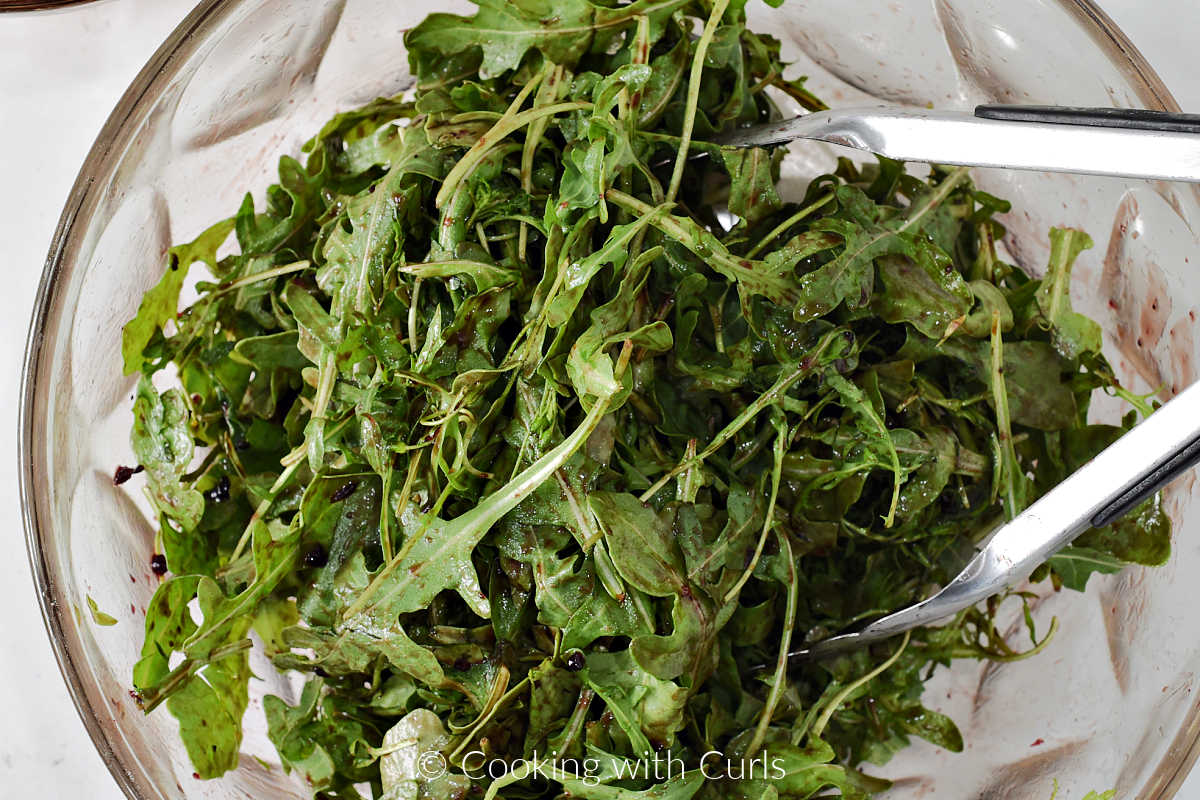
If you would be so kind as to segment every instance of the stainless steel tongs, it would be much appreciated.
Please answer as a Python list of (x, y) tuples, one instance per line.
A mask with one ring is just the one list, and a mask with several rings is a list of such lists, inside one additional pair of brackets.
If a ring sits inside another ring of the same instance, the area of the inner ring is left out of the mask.
[(816, 658), (841, 652), (952, 616), (1028, 577), (1045, 560), (1090, 527), (1101, 527), (1119, 518), (1200, 461), (1200, 382), (1183, 391), (993, 534), (988, 542), (956, 577), (934, 596), (877, 620), (858, 631), (825, 639), (791, 655), (798, 658)]
[(900, 160), (942, 164), (1200, 182), (1200, 115), (1125, 109), (987, 105), (977, 107), (974, 113), (895, 107), (837, 109), (810, 113), (793, 119), (737, 129), (717, 142), (736, 147), (765, 146), (800, 139), (816, 140), (858, 149)]
[[(1071, 108), (1035, 106), (979, 106), (974, 114), (891, 107), (830, 110), (737, 130), (719, 143), (729, 146), (766, 146), (803, 138), (847, 146), (902, 160), (945, 164), (1200, 182), (1200, 116), (1138, 110)], [(932, 597), (879, 619), (858, 631), (834, 636), (790, 654), (794, 658), (821, 658), (945, 619), (1028, 577), (1044, 561), (1090, 527), (1099, 527), (1114, 521), (1200, 461), (1200, 384), (1192, 385), (993, 534), (957, 577)]]

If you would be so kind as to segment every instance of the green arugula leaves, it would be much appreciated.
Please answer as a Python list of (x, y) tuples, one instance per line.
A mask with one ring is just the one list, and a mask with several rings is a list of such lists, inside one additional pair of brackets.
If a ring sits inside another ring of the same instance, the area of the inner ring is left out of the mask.
[[(955, 723), (920, 702), (929, 668), (959, 658), (1020, 658), (992, 623), (999, 599), (938, 628), (822, 663), (789, 664), (788, 650), (914, 602), (952, 575), (988, 529), (1034, 500), (1130, 427), (1087, 424), (1088, 399), (1096, 388), (1122, 393), (1100, 351), (1099, 327), (1070, 307), (1070, 270), (1090, 241), (1083, 232), (1054, 229), (1044, 278), (1003, 262), (995, 250), (1007, 204), (973, 187), (964, 170), (935, 168), (922, 180), (889, 159), (816, 177), (799, 199), (776, 186), (785, 149), (723, 149), (710, 142), (718, 132), (821, 103), (785, 73), (778, 40), (745, 28), (744, 1), (481, 0), (473, 17), (434, 13), (404, 36), (417, 89), (334, 117), (305, 145), (303, 162), (286, 156), (261, 208), (248, 197), (233, 216), (169, 252), (167, 269), (123, 331), (124, 369), (138, 373), (131, 443), (157, 516), (169, 575), (147, 609), (145, 643), (132, 679), (148, 712), (165, 703), (201, 777), (215, 777), (237, 766), (254, 648), (306, 681), (296, 705), (268, 696), (262, 706), (284, 769), (297, 771), (322, 798), (460, 797), (673, 799), (867, 797), (887, 787), (859, 767), (884, 763), (915, 736), (955, 752), (964, 746)], [(1167, 559), (1170, 523), (1155, 500), (1122, 521), (1086, 535), (1043, 568), (1055, 587), (1084, 588), (1089, 575)], [(526, 759), (552, 753), (602, 764), (598, 777), (564, 769), (536, 775)], [(657, 777), (621, 770), (655, 754), (686, 764), (687, 774)], [(177, 307), (195, 261), (208, 268), (190, 308)], [(710, 752), (722, 752), (729, 767), (710, 778), (698, 771)], [(443, 777), (417, 770), (425, 750), (447, 766)], [(479, 771), (481, 753), (504, 777)]]

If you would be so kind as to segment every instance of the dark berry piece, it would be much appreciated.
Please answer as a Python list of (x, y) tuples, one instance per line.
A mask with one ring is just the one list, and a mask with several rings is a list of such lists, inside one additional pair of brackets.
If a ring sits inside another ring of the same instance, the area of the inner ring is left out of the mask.
[(566, 669), (572, 672), (577, 672), (583, 669), (585, 665), (585, 659), (584, 654), (577, 650), (570, 653), (567, 658), (565, 663)]
[(144, 471), (144, 467), (140, 464), (135, 467), (119, 466), (115, 470), (113, 478), (113, 485), (118, 486), (124, 484), (134, 475)]
[(331, 502), (339, 502), (347, 498), (355, 492), (357, 485), (356, 481), (351, 480), (346, 482), (333, 493), (331, 497)]
[(316, 568), (323, 567), (328, 563), (328, 556), (324, 547), (319, 544), (315, 544), (304, 553), (303, 560), (304, 566)]
[(158, 576), (162, 576), (166, 574), (167, 570), (167, 563), (164, 554), (156, 553), (152, 555), (150, 562), (150, 566), (153, 573)]
[(211, 502), (216, 503), (226, 502), (230, 497), (230, 482), (227, 475), (222, 475), (217, 485), (212, 489), (205, 493), (206, 498)]

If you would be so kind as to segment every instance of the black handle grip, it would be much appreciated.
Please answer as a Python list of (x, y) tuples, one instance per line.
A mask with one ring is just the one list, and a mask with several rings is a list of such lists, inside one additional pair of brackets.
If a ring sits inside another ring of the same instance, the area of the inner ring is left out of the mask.
[(975, 108), (975, 116), (980, 118), (1023, 122), (1064, 124), (1071, 125), (1200, 134), (1200, 115), (1136, 109), (1100, 108), (1022, 105), (980, 105)]
[(1196, 439), (1153, 470), (1109, 505), (1098, 512), (1091, 521), (1092, 527), (1102, 527), (1118, 519), (1200, 461), (1200, 439)]

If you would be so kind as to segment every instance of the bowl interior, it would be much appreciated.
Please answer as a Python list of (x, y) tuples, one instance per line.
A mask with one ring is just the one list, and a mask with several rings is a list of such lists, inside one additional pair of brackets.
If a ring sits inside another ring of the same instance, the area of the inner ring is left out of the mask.
[[(134, 314), (143, 291), (159, 280), (168, 243), (186, 240), (235, 209), (246, 189), (261, 199), (280, 154), (292, 154), (333, 113), (409, 87), (402, 33), (430, 10), (425, 4), (387, 0), (331, 0), (314, 6), (277, 0), (209, 0), (198, 7), (140, 76), (103, 132), (70, 199), (48, 262), (30, 341), (22, 425), (23, 493), (33, 564), (55, 648), (84, 720), (116, 777), (132, 798), (308, 797), (308, 791), (282, 772), (264, 732), (260, 697), (271, 692), (294, 700), (295, 690), (266, 663), (255, 663), (242, 766), (220, 782), (197, 782), (167, 712), (144, 717), (129, 694), (130, 672), (140, 650), (144, 612), (158, 582), (148, 567), (154, 535), (143, 497), (112, 485), (113, 468), (131, 459), (128, 437), (133, 380), (120, 375), (120, 326)], [(1058, 616), (1062, 631), (1043, 655), (1006, 665), (961, 663), (934, 676), (926, 703), (956, 718), (968, 745), (956, 756), (919, 743), (876, 772), (898, 780), (891, 797), (1049, 797), (1056, 779), (1065, 799), (1115, 787), (1119, 796), (1168, 797), (1190, 756), (1200, 722), (1191, 694), (1200, 663), (1200, 618), (1190, 613), (1191, 576), (1200, 566), (1200, 495), (1190, 474), (1166, 493), (1177, 541), (1170, 565), (1093, 580), (1084, 594), (1047, 595), (1036, 608), (1039, 625)], [(881, 102), (964, 109), (985, 101), (1159, 108), (1173, 103), (1130, 46), (1079, 0), (810, 0), (773, 9), (755, 0), (749, 6), (754, 27), (775, 33), (815, 91), (833, 105)], [(1077, 263), (1073, 302), (1103, 324), (1107, 351), (1120, 377), (1136, 390), (1171, 393), (1194, 381), (1200, 284), (1192, 279), (1200, 194), (1167, 184), (991, 170), (974, 175), (981, 187), (1014, 201), (1006, 244), (1008, 256), (1036, 275), (1048, 256), (1048, 228), (1067, 225), (1088, 230), (1097, 243)], [(833, 149), (802, 144), (786, 170), (785, 185), (801, 184), (833, 163)], [(120, 624), (97, 628), (86, 614), (89, 595)], [(1096, 418), (1113, 419), (1121, 409), (1108, 398), (1095, 403)], [(470, 13), (468, 3), (452, 0), (438, 9)]]

